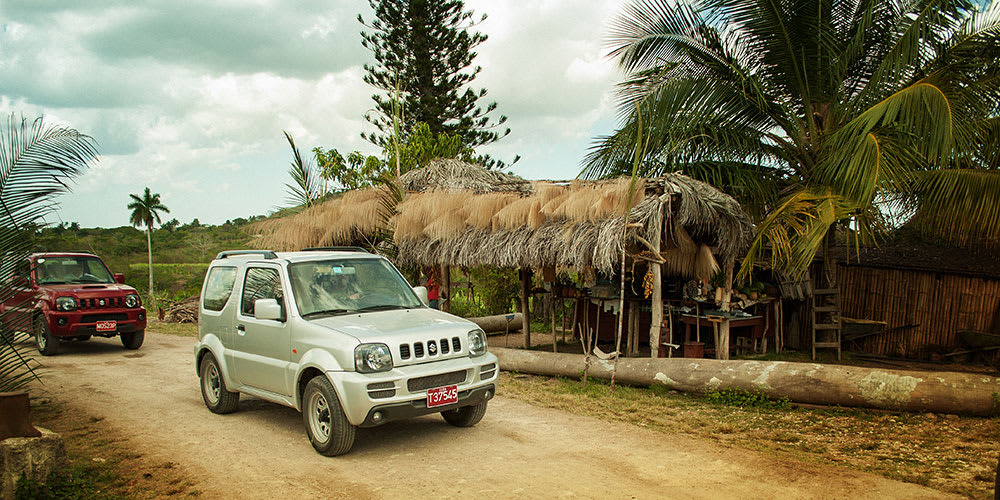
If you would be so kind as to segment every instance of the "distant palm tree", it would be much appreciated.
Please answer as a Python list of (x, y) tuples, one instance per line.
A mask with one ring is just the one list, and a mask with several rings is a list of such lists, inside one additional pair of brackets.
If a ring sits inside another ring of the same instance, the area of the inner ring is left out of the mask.
[(149, 294), (151, 299), (155, 304), (153, 281), (153, 275), (151, 245), (151, 232), (155, 223), (161, 223), (160, 212), (165, 213), (169, 213), (169, 209), (160, 202), (160, 194), (155, 194), (151, 193), (150, 188), (146, 187), (142, 198), (135, 194), (130, 194), (132, 202), (128, 204), (127, 208), (132, 210), (130, 217), (130, 221), (133, 226), (138, 228), (142, 226), (146, 226), (149, 272)]
[[(956, 203), (949, 195), (1000, 189), (1000, 170), (983, 170), (980, 151), (1000, 106), (1000, 6), (965, 0), (630, 0), (611, 30), (612, 52), (627, 75), (620, 87), (621, 129), (595, 142), (584, 174), (591, 177), (621, 175), (632, 169), (641, 108), (642, 137), (650, 140), (639, 160), (645, 176), (680, 170), (732, 193), (758, 218), (758, 235), (743, 269), (768, 246), (775, 266), (800, 274), (832, 240), (833, 227), (850, 228), (847, 233), (871, 239), (885, 226), (884, 207), (914, 203), (918, 212), (948, 215), (949, 220), (964, 221), (957, 230), (1000, 237), (1000, 204)], [(977, 185), (969, 191), (955, 187), (962, 183)]]
[(16, 391), (22, 388), (35, 376), (29, 363), (29, 358), (12, 342), (17, 331), (24, 331), (34, 326), (24, 321), (29, 302), (16, 303), (14, 284), (28, 280), (27, 268), (15, 265), (26, 261), (31, 250), (30, 235), (43, 223), (42, 218), (54, 208), (53, 197), (67, 191), (67, 180), (83, 173), (89, 163), (96, 159), (97, 153), (93, 139), (70, 128), (46, 126), (40, 117), (30, 124), (27, 120), (10, 115), (5, 127), (0, 127), (0, 302), (9, 306), (0, 316), (0, 392)]

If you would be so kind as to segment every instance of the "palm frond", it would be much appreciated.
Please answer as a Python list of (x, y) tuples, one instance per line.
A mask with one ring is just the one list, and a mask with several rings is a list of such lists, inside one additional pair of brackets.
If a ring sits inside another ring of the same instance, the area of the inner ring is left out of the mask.
[(928, 235), (963, 246), (995, 246), (1000, 244), (1000, 170), (966, 169), (945, 169), (918, 173), (913, 197), (916, 213), (909, 223)]
[[(29, 229), (39, 224), (44, 216), (55, 208), (54, 196), (68, 190), (67, 181), (82, 173), (92, 161), (97, 160), (97, 152), (93, 139), (70, 128), (47, 126), (40, 117), (32, 122), (10, 115), (5, 126), (0, 128), (0, 299), (8, 303), (14, 296), (14, 285), (28, 279), (26, 268), (17, 265), (26, 262), (31, 246)], [(0, 392), (18, 390), (37, 377), (29, 356), (13, 342), (20, 332), (30, 329), (30, 321), (14, 322), (13, 317), (25, 318), (29, 304), (23, 303), (8, 309), (0, 318)]]
[[(757, 234), (741, 266), (739, 273), (740, 280), (748, 278), (756, 262), (768, 250), (770, 254), (770, 265), (774, 268), (783, 270), (796, 277), (801, 277), (809, 267), (834, 223), (861, 215), (866, 222), (871, 220), (866, 213), (866, 207), (858, 205), (830, 190), (803, 188), (784, 198), (757, 228)], [(874, 228), (859, 226), (856, 230), (856, 237), (865, 242), (873, 241), (875, 236)]]
[(293, 180), (294, 184), (286, 184), (287, 190), (287, 201), (293, 206), (310, 207), (320, 196), (320, 188), (319, 175), (312, 163), (304, 160), (292, 137), (288, 133), (283, 132), (293, 152), (293, 160), (288, 171)]

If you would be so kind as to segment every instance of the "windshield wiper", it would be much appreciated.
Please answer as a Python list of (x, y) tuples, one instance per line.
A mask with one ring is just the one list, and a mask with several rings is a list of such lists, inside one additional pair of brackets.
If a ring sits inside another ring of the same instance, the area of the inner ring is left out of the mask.
[(409, 309), (409, 307), (396, 304), (384, 304), (382, 305), (376, 305), (364, 307), (357, 310), (359, 312), (364, 312), (377, 311), (399, 309)]
[(330, 316), (342, 314), (351, 312), (350, 310), (344, 309), (330, 309), (328, 310), (316, 311), (305, 314), (302, 317), (305, 319), (310, 319), (321, 316)]

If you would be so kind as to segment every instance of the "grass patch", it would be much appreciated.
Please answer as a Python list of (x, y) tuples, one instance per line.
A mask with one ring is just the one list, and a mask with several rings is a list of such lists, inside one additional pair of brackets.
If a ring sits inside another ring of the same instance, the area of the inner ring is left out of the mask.
[(113, 490), (118, 476), (110, 471), (77, 461), (64, 468), (53, 471), (44, 482), (37, 482), (26, 478), (23, 474), (16, 484), (14, 500), (78, 500), (130, 498), (115, 492), (104, 492), (109, 489)]
[(187, 337), (198, 337), (198, 325), (190, 323), (174, 323), (155, 320), (150, 320), (147, 324), (147, 330), (152, 332)]
[(174, 495), (193, 497), (202, 494), (182, 471), (174, 468), (172, 463), (159, 462), (146, 456), (131, 445), (125, 434), (110, 426), (102, 417), (88, 415), (55, 400), (42, 398), (31, 400), (32, 423), (58, 433), (63, 437), (67, 451), (68, 465), (51, 474), (45, 483), (24, 480), (18, 484), (18, 498), (33, 499), (136, 499), (159, 498)]
[(743, 394), (725, 390), (717, 391), (716, 402), (711, 397), (685, 394), (660, 386), (645, 388), (617, 386), (612, 394), (607, 382), (590, 380), (586, 386), (579, 380), (502, 372), (500, 394), (542, 407), (556, 408), (576, 414), (634, 425), (666, 433), (678, 433), (700, 439), (708, 439), (773, 455), (812, 463), (841, 466), (927, 486), (981, 500), (992, 500), (997, 455), (996, 442), (1000, 432), (1000, 419), (967, 417), (948, 419), (932, 414), (895, 414), (850, 408), (811, 409), (793, 408), (784, 403), (765, 400), (766, 396)]

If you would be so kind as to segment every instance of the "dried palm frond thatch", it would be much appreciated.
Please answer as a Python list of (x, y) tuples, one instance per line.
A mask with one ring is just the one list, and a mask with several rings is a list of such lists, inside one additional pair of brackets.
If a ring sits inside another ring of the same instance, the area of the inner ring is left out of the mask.
[[(256, 245), (277, 250), (290, 250), (304, 247), (356, 243), (367, 233), (390, 230), (397, 250), (397, 261), (404, 265), (446, 264), (467, 267), (486, 265), (501, 267), (559, 267), (592, 268), (609, 274), (620, 260), (624, 248), (640, 253), (647, 249), (638, 242), (648, 241), (659, 212), (664, 211), (664, 252), (660, 255), (669, 274), (706, 278), (719, 268), (713, 253), (730, 257), (745, 249), (750, 240), (752, 228), (748, 217), (731, 197), (703, 183), (677, 174), (631, 183), (630, 179), (560, 182), (530, 181), (447, 159), (404, 174), (396, 188), (408, 191), (390, 218), (379, 217), (379, 201), (383, 196), (375, 189), (350, 193), (285, 218), (267, 221), (257, 226), (262, 234)], [(630, 198), (629, 186), (636, 186)]]
[(487, 170), (479, 166), (454, 159), (436, 159), (429, 162), (427, 166), (412, 170), (399, 177), (399, 183), (407, 192), (419, 192), (435, 190), (465, 190), (480, 194), (492, 192), (512, 192), (527, 193), (531, 191), (531, 185), (529, 181), (514, 175), (492, 170)]

